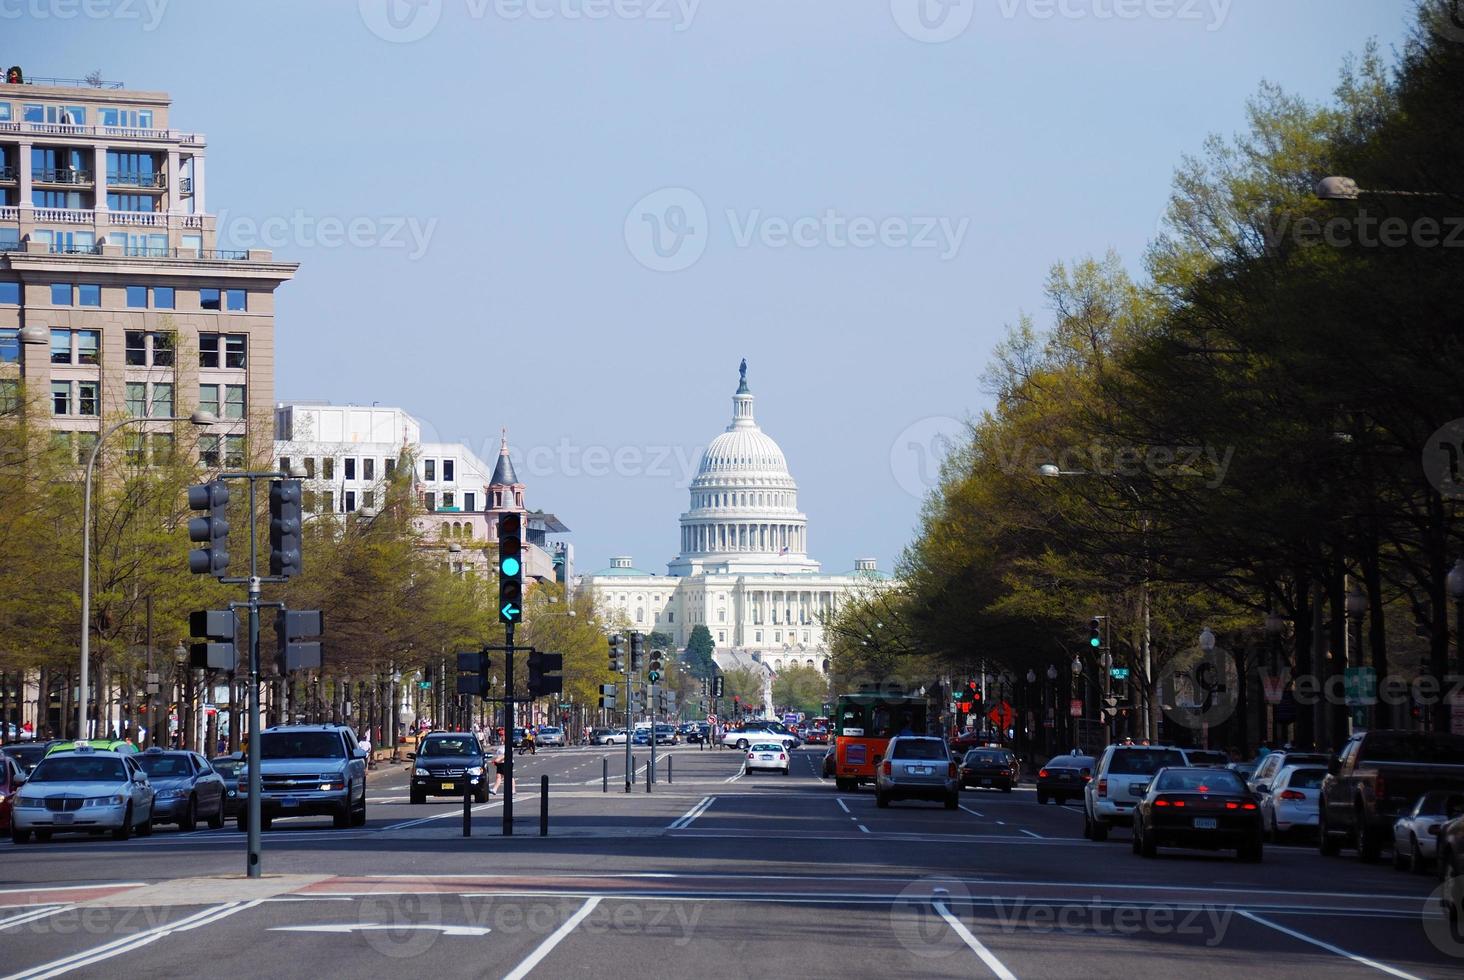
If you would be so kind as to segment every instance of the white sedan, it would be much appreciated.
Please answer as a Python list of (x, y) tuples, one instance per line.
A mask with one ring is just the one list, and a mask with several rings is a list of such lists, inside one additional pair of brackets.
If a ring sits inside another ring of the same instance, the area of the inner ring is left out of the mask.
[(778, 771), (785, 775), (790, 773), (789, 755), (786, 746), (779, 742), (768, 742), (760, 741), (749, 746), (744, 763), (744, 773), (749, 774), (756, 770), (767, 770)]
[(796, 736), (763, 729), (752, 730), (729, 730), (724, 734), (721, 744), (726, 747), (734, 747), (745, 751), (754, 743), (778, 743), (787, 751), (790, 747), (798, 742)]
[(1464, 792), (1435, 790), (1422, 795), (1398, 817), (1394, 825), (1394, 867), (1420, 873), (1437, 857), (1438, 833), (1442, 825), (1464, 810)]
[(603, 744), (610, 745), (622, 745), (626, 744), (628, 737), (626, 730), (621, 728), (607, 734), (603, 736)]
[(1326, 773), (1326, 768), (1308, 765), (1304, 766), (1285, 766), (1277, 772), (1271, 784), (1262, 788), (1259, 793), (1262, 828), (1274, 840), (1294, 832), (1315, 833), (1318, 828), (1320, 788)]

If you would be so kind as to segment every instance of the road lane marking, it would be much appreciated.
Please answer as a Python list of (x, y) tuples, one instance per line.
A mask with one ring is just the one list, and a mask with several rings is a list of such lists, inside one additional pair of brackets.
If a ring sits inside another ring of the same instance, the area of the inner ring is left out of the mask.
[(1326, 950), (1344, 958), (1405, 980), (1421, 980), (1414, 975), (1348, 951), (1319, 939), (1289, 928), (1242, 909), (1238, 911), (1241, 916), (1302, 941)]
[(952, 914), (942, 901), (937, 900), (932, 903), (934, 908), (954, 931), (979, 957), (999, 980), (1018, 980), (1012, 972)]
[(43, 884), (25, 887), (9, 888), (0, 889), (0, 894), (61, 891), (89, 890), (100, 888), (117, 888), (140, 887), (145, 886), (148, 882), (108, 882), (94, 885), (72, 885), (68, 886)]
[(984, 818), (984, 814), (967, 807), (962, 803), (959, 808), (977, 817)]
[[(462, 811), (460, 807), (454, 807), (453, 809), (440, 813), (390, 825), (380, 828), (380, 832), (390, 831), (410, 828), (429, 822), (454, 816), (461, 816)], [(502, 799), (491, 802), (477, 805), (471, 808), (471, 812), (475, 813), (502, 805)], [(513, 797), (516, 803), (527, 794), (516, 792)]]
[(836, 801), (846, 814), (851, 813), (848, 806), (847, 806), (842, 798), (836, 798)]
[(587, 900), (574, 915), (567, 920), (511, 972), (505, 976), (504, 980), (522, 980), (571, 932), (596, 908), (601, 900), (597, 895)]
[(271, 927), (268, 931), (345, 934), (354, 932), (415, 930), (422, 931), (436, 931), (445, 936), (461, 936), (480, 937), (486, 935), (492, 930), (488, 927), (464, 926), (460, 925), (347, 923), (335, 924)]
[(859, 830), (866, 834), (870, 834), (871, 832), (866, 826), (861, 823), (857, 825)]
[(705, 812), (717, 798), (712, 796), (708, 796), (703, 798), (695, 805), (679, 818), (671, 823), (667, 829), (673, 830), (684, 829), (690, 825), (694, 820)]
[(1042, 835), (1029, 831), (1025, 829), (1019, 828), (1020, 832), (1034, 838), (1040, 839), (1044, 839)]
[(0, 920), (0, 929), (4, 929), (38, 920), (68, 910), (76, 906), (59, 905), (52, 907), (40, 907)]

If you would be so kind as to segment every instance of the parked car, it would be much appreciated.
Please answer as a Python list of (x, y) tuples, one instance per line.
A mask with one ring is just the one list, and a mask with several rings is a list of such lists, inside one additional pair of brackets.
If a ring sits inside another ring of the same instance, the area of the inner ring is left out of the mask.
[(433, 732), (422, 739), (416, 752), (407, 755), (414, 763), (409, 790), (411, 804), (418, 805), (425, 803), (428, 796), (448, 795), (461, 798), (471, 793), (478, 803), (487, 802), (490, 794), (488, 780), (485, 775), (486, 762), (484, 748), (472, 732), (443, 732)]
[(1448, 821), (1464, 812), (1464, 794), (1457, 791), (1434, 791), (1423, 794), (1399, 816), (1394, 825), (1393, 834), (1394, 868), (1421, 873), (1436, 859), (1440, 832)]
[[(267, 729), (260, 734), (261, 771), (260, 828), (268, 831), (275, 816), (330, 815), (337, 829), (366, 824), (365, 752), (359, 749), (355, 731), (343, 725), (322, 724), (318, 725), (282, 725)], [(247, 781), (241, 768), (240, 809), (236, 821), (239, 830), (248, 830)]]
[(28, 775), (45, 756), (54, 741), (34, 742), (16, 744), (10, 744), (0, 747), (0, 755), (8, 756), (19, 764), (23, 772)]
[(1131, 821), (1134, 806), (1142, 799), (1153, 776), (1163, 767), (1185, 767), (1184, 755), (1177, 749), (1157, 746), (1109, 745), (1100, 757), (1092, 779), (1084, 786), (1084, 837), (1096, 841), (1105, 841), (1113, 825), (1128, 825)]
[(563, 747), (567, 744), (564, 730), (557, 726), (539, 726), (536, 743), (540, 747), (550, 746)]
[(918, 799), (941, 801), (947, 810), (959, 807), (958, 767), (943, 738), (926, 736), (896, 736), (889, 741), (885, 754), (876, 766), (875, 788), (877, 807), (886, 808), (895, 800)]
[(1036, 795), (1038, 804), (1045, 804), (1050, 798), (1060, 805), (1070, 798), (1083, 798), (1085, 785), (1091, 780), (1096, 761), (1092, 756), (1067, 754), (1054, 757), (1038, 770), (1036, 781)]
[(1259, 792), (1263, 785), (1269, 788), (1277, 773), (1286, 766), (1293, 765), (1326, 766), (1330, 757), (1324, 753), (1287, 751), (1273, 751), (1257, 762), (1256, 767), (1247, 781), (1248, 787), (1252, 792)]
[(781, 742), (767, 741), (760, 741), (749, 747), (744, 760), (744, 773), (750, 774), (755, 771), (764, 770), (778, 771), (785, 775), (790, 773), (789, 755), (785, 744)]
[(1435, 790), (1464, 791), (1464, 735), (1391, 730), (1375, 730), (1352, 735), (1336, 759), (1331, 760), (1320, 792), (1319, 851), (1330, 857), (1346, 846), (1356, 849), (1361, 860), (1376, 860), (1383, 846), (1392, 842), (1392, 828), (1399, 815), (1421, 794)]
[(210, 760), (212, 767), (225, 780), (225, 817), (234, 817), (239, 813), (241, 797), (239, 789), (239, 780), (247, 771), (247, 761), (241, 752), (216, 757)]
[(1308, 765), (1290, 765), (1282, 768), (1269, 785), (1265, 785), (1256, 793), (1261, 806), (1263, 827), (1273, 841), (1297, 832), (1315, 833), (1318, 825), (1320, 788), (1326, 775), (1325, 768)]
[(9, 832), (11, 825), (11, 815), (15, 795), (27, 780), (26, 773), (18, 762), (6, 755), (0, 755), (0, 832)]
[(135, 756), (138, 765), (146, 772), (155, 792), (155, 798), (151, 818), (153, 823), (175, 823), (182, 832), (195, 830), (200, 819), (206, 819), (210, 829), (220, 829), (224, 826), (227, 788), (224, 780), (202, 756), (192, 752), (153, 747)]
[(1143, 794), (1134, 809), (1132, 847), (1135, 854), (1154, 858), (1160, 846), (1212, 849), (1235, 848), (1240, 861), (1262, 861), (1262, 829), (1258, 802), (1238, 776), (1222, 767), (1163, 767), (1142, 786)]
[(959, 766), (959, 780), (961, 789), (987, 787), (1010, 793), (1018, 781), (1020, 774), (1019, 765), (1014, 754), (1008, 750), (993, 748), (978, 748), (967, 751)]
[(125, 840), (134, 832), (143, 837), (151, 833), (154, 793), (145, 772), (135, 763), (133, 755), (101, 750), (83, 744), (75, 750), (53, 753), (42, 760), (14, 798), (11, 816), (11, 841), (23, 845), (34, 836), (38, 840), (49, 840), (53, 833), (111, 831), (115, 840)]

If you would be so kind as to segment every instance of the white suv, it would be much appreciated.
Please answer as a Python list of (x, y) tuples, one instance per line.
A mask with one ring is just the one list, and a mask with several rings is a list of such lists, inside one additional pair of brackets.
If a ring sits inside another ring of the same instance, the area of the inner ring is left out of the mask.
[(1154, 774), (1163, 767), (1184, 767), (1188, 764), (1182, 752), (1174, 748), (1157, 746), (1109, 745), (1102, 754), (1091, 779), (1084, 787), (1084, 837), (1096, 841), (1105, 841), (1113, 824), (1130, 825), (1134, 806), (1141, 799)]

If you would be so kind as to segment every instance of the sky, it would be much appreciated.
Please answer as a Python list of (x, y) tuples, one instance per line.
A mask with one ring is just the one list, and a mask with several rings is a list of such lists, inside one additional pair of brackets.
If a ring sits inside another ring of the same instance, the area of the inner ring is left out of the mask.
[(1116, 250), (1135, 274), (1162, 217), (1174, 168), (1209, 136), (1243, 130), (1245, 102), (1265, 79), (1315, 101), (1329, 98), (1344, 58), (1375, 38), (1390, 52), (1409, 28), (1411, 0), (212, 0), (0, 0), (0, 62), (39, 76), (101, 76), (173, 95), (173, 126), (208, 135), (208, 208), (219, 215), (221, 248), (268, 247), (301, 269), (277, 294), (277, 399), (402, 406), (423, 422), (426, 438), (464, 442), (491, 461), (505, 426), (530, 506), (555, 512), (571, 529), (579, 571), (602, 569), (618, 554), (660, 573), (680, 542), (677, 525), (702, 448), (729, 423), (739, 361), (746, 357), (760, 424), (784, 448), (808, 518), (810, 554), (836, 573), (872, 556), (888, 571), (917, 530), (921, 500), (962, 421), (990, 406), (979, 382), (993, 347), (1023, 311), (1047, 322), (1041, 290), (1051, 264)]

